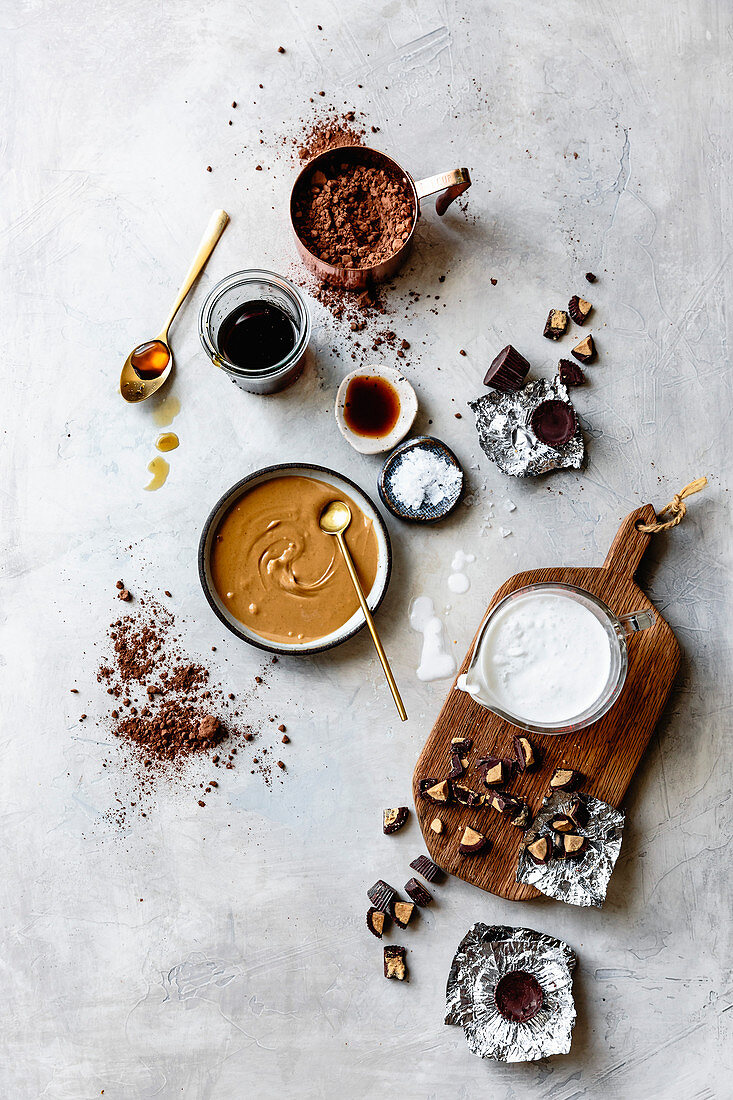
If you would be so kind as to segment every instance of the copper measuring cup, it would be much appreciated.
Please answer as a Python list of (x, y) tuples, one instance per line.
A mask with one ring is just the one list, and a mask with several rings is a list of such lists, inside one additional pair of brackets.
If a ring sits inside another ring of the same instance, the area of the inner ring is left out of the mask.
[[(290, 203), (290, 219), (299, 256), (309, 270), (320, 280), (339, 288), (356, 291), (365, 289), (368, 285), (385, 281), (393, 277), (405, 262), (411, 250), (420, 212), (420, 201), (437, 193), (435, 205), (437, 215), (442, 216), (453, 201), (471, 186), (468, 168), (458, 168), (417, 181), (400, 165), (385, 154), (367, 147), (357, 146), (346, 146), (333, 149), (321, 154), (308, 163), (298, 176), (292, 189)], [(319, 171), (327, 174), (334, 166), (345, 163), (386, 169), (390, 174), (401, 176), (411, 191), (413, 202), (413, 223), (408, 238), (394, 254), (378, 264), (367, 268), (349, 268), (334, 265), (324, 261), (310, 251), (299, 235), (295, 214), (296, 200), (312, 176)]]

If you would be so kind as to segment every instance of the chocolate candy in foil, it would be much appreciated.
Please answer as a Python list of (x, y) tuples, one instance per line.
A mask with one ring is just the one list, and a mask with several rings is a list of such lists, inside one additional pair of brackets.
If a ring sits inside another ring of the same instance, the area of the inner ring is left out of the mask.
[(566, 444), (554, 447), (540, 441), (532, 430), (531, 421), (533, 412), (544, 401), (557, 400), (566, 403), (573, 409), (566, 388), (557, 377), (551, 381), (535, 379), (518, 392), (509, 394), (496, 392), (487, 393), (468, 405), (474, 412), (480, 445), (489, 458), (506, 474), (522, 477), (539, 475), (559, 468), (581, 468), (585, 451), (583, 437), (579, 426)]
[(588, 822), (574, 830), (578, 834), (588, 838), (588, 848), (581, 858), (574, 860), (552, 858), (547, 865), (536, 865), (527, 854), (525, 848), (535, 835), (551, 835), (550, 821), (558, 815), (568, 813), (578, 796), (568, 793), (558, 793), (551, 797), (537, 814), (531, 828), (525, 832), (516, 873), (517, 882), (530, 884), (549, 897), (575, 905), (601, 907), (605, 899), (609, 881), (620, 851), (625, 814), (591, 795), (584, 798), (589, 814)]
[[(572, 973), (576, 959), (571, 947), (561, 941), (527, 928), (514, 928), (476, 923), (461, 941), (453, 960), (447, 984), (445, 1024), (462, 1025), (471, 1053), (505, 1062), (533, 1061), (550, 1055), (569, 1053), (576, 1014), (572, 993)], [(521, 1004), (507, 1002), (506, 985), (512, 987), (512, 1002), (519, 996)]]

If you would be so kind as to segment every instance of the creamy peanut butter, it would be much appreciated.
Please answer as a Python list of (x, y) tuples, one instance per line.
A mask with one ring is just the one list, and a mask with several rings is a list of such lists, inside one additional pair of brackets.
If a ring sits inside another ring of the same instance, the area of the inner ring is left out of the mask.
[(219, 523), (211, 550), (211, 574), (217, 593), (231, 615), (266, 640), (287, 643), (319, 640), (344, 624), (358, 608), (358, 601), (336, 539), (320, 530), (319, 517), (325, 505), (336, 498), (347, 501), (353, 516), (345, 537), (365, 593), (371, 592), (378, 565), (378, 543), (372, 522), (352, 499), (332, 486), (310, 477), (287, 475), (269, 480), (249, 490), (230, 508)]

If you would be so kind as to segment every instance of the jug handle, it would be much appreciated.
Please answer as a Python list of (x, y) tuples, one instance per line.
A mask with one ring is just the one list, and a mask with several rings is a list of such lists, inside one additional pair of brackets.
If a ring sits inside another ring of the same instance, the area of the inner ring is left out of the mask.
[(648, 629), (653, 626), (656, 621), (656, 614), (651, 608), (639, 611), (619, 615), (618, 620), (627, 636), (634, 633)]
[(435, 202), (435, 208), (438, 215), (443, 216), (452, 202), (471, 186), (471, 180), (469, 170), (465, 167), (434, 175), (415, 182), (415, 187), (419, 203), (423, 199), (439, 192)]

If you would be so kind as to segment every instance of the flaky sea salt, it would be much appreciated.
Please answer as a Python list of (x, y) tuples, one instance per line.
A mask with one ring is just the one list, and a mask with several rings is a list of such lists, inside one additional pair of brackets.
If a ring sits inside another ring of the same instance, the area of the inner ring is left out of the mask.
[(428, 506), (435, 506), (454, 497), (461, 487), (462, 471), (438, 452), (417, 447), (405, 452), (391, 477), (390, 489), (397, 502), (405, 508), (415, 511)]

